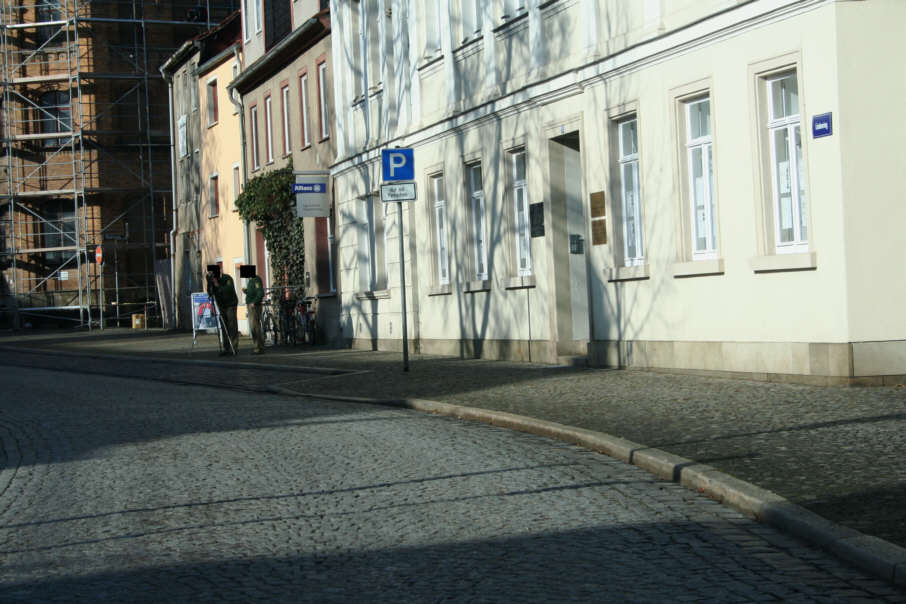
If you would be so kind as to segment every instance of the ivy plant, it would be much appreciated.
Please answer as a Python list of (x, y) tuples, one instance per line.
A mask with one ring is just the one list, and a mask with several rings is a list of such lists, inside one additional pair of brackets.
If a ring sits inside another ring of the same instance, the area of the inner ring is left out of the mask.
[(304, 294), (304, 263), (305, 257), (303, 223), (302, 219), (296, 217), (295, 199), (292, 193), (292, 187), (294, 180), (292, 166), (275, 170), (257, 176), (248, 181), (244, 189), (235, 201), (240, 217), (247, 222), (254, 222), (261, 231), (266, 242), (270, 257), (271, 271), (275, 283), (298, 286), (300, 294)]

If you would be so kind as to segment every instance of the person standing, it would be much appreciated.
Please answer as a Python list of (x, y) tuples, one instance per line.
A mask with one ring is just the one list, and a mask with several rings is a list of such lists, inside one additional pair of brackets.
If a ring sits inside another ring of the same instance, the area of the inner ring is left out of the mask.
[(210, 270), (208, 274), (208, 293), (214, 297), (226, 328), (226, 336), (229, 340), (230, 350), (225, 346), (220, 355), (238, 354), (238, 330), (237, 313), (238, 299), (232, 277), (227, 274), (222, 274), (218, 271)]
[(264, 290), (262, 282), (259, 276), (255, 275), (248, 279), (247, 287), (243, 288), (249, 321), (249, 326), (254, 346), (253, 350), (253, 354), (261, 354), (264, 350), (264, 338), (261, 326), (261, 305), (263, 301), (264, 294)]

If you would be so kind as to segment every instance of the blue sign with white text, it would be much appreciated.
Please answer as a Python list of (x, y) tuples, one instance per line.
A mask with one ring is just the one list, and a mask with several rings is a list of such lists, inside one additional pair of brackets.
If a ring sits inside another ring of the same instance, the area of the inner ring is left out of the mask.
[(832, 113), (827, 113), (813, 116), (812, 121), (812, 128), (813, 138), (818, 138), (832, 135), (833, 130), (832, 127)]
[(327, 187), (326, 183), (294, 183), (292, 192), (295, 194), (302, 193), (327, 193)]
[(414, 180), (414, 153), (412, 148), (398, 148), (396, 149), (388, 149), (382, 150), (382, 180), (386, 182), (389, 181), (410, 181)]

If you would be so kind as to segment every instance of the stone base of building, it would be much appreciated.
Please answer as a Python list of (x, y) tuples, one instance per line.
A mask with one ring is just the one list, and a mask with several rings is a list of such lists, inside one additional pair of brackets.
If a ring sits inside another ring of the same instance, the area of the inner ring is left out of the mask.
[[(906, 340), (874, 342), (822, 343), (638, 341), (592, 341), (587, 343), (587, 362), (592, 367), (625, 368), (763, 381), (817, 385), (878, 386), (906, 384)], [(582, 354), (577, 351), (565, 351), (554, 342), (517, 340), (460, 340), (433, 339), (409, 342), (410, 353), (432, 354), (465, 358), (475, 358), (556, 364), (569, 363), (570, 354)], [(402, 351), (401, 339), (353, 339), (346, 342), (351, 348), (362, 350)]]
[(894, 385), (906, 383), (906, 341), (830, 343), (766, 342), (606, 341), (589, 342), (589, 364), (598, 367), (634, 368), (777, 382), (819, 385)]

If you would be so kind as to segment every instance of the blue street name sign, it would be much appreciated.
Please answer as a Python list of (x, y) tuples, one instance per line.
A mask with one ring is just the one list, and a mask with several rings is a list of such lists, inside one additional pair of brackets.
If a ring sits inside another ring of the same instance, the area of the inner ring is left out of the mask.
[(294, 183), (292, 192), (295, 194), (302, 193), (327, 193), (327, 187), (326, 183)]
[(398, 148), (396, 149), (388, 149), (382, 150), (382, 179), (384, 182), (395, 181), (410, 181), (414, 180), (414, 153), (412, 148)]
[(832, 124), (832, 112), (822, 114), (813, 116), (812, 121), (812, 128), (813, 138), (818, 138), (832, 135), (833, 131)]

